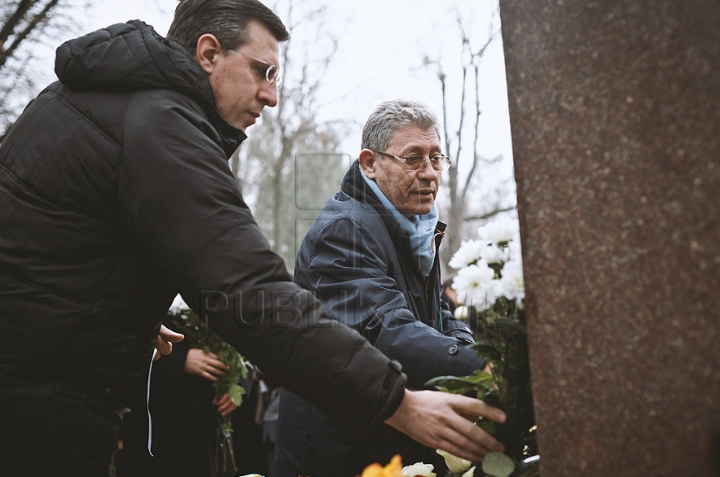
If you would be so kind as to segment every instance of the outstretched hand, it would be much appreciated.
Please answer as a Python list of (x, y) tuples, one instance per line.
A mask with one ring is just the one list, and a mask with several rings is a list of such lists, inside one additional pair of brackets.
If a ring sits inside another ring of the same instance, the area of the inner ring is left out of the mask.
[(172, 343), (178, 343), (184, 339), (184, 335), (175, 332), (162, 325), (161, 326), (156, 341), (155, 346), (158, 352), (154, 356), (154, 360), (158, 360), (163, 355), (169, 355), (172, 351)]
[(184, 367), (184, 369), (187, 373), (204, 378), (212, 382), (217, 382), (217, 377), (225, 374), (229, 366), (220, 361), (215, 353), (206, 353), (201, 349), (193, 348), (188, 351)]
[(474, 398), (434, 391), (414, 391), (406, 390), (404, 398), (396, 412), (385, 422), (424, 445), (434, 449), (441, 449), (459, 457), (475, 462), (481, 462), (486, 452), (503, 450), (505, 446), (473, 423), (481, 416), (500, 423), (506, 421), (506, 415), (500, 410)]

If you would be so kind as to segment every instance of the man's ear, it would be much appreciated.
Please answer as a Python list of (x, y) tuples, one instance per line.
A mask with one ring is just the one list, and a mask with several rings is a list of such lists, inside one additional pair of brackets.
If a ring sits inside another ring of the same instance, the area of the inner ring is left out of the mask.
[(376, 171), (377, 155), (371, 150), (367, 149), (363, 149), (360, 153), (359, 158), (359, 162), (360, 166), (365, 174), (369, 179), (375, 179), (376, 175)]
[(209, 75), (214, 71), (217, 61), (218, 56), (223, 54), (223, 50), (220, 43), (214, 35), (210, 34), (203, 34), (198, 40), (196, 48), (195, 58), (206, 73)]

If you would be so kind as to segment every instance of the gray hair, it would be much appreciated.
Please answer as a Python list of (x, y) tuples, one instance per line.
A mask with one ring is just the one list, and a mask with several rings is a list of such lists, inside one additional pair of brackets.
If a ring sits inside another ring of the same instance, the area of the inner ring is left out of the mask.
[(438, 120), (434, 113), (423, 103), (411, 100), (391, 100), (379, 104), (363, 126), (361, 149), (370, 149), (385, 151), (390, 145), (393, 135), (398, 129), (409, 126), (425, 129), (433, 127), (440, 138), (440, 133)]
[(266, 27), (278, 41), (288, 41), (289, 33), (278, 16), (258, 0), (182, 0), (176, 8), (174, 18), (167, 35), (168, 39), (176, 42), (183, 46), (191, 55), (195, 54), (198, 38), (204, 34), (211, 34), (215, 36), (225, 50), (235, 50), (247, 42), (247, 26), (250, 21), (258, 21)]

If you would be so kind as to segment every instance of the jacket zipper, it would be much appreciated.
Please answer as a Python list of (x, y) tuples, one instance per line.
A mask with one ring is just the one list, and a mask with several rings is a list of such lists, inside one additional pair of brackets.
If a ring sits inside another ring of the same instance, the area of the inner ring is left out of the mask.
[[(425, 281), (425, 299), (428, 306), (431, 304), (429, 293), (429, 285), (433, 270), (439, 262), (439, 246), (441, 241), (444, 236), (444, 227), (437, 226), (432, 240), (432, 244), (435, 248), (435, 258), (433, 266)], [(438, 330), (442, 333), (444, 333), (444, 325), (442, 317), (442, 309), (438, 306), (439, 310), (438, 321)]]

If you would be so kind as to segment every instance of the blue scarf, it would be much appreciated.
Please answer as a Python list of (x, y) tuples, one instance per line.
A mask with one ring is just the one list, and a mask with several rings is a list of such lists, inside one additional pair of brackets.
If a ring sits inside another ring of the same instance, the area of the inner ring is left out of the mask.
[(386, 209), (391, 213), (398, 223), (401, 236), (409, 240), (411, 251), (417, 262), (420, 271), (424, 277), (428, 276), (434, 262), (435, 254), (434, 247), (432, 243), (438, 218), (438, 213), (435, 203), (429, 213), (424, 215), (406, 216), (399, 211), (387, 198), (382, 192), (375, 181), (367, 177), (360, 166), (361, 175)]

